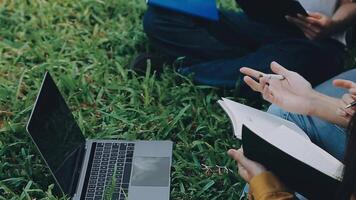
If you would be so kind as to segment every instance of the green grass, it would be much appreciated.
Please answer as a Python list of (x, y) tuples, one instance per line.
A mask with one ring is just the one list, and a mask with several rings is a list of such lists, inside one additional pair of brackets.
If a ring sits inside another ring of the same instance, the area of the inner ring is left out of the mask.
[[(210, 87), (193, 85), (190, 80), (180, 76), (170, 69), (166, 70), (160, 78), (154, 75), (138, 76), (127, 68), (129, 62), (140, 52), (145, 52), (150, 49), (147, 39), (143, 33), (141, 19), (146, 8), (144, 0), (0, 0), (0, 199), (60, 199), (52, 194), (53, 180), (26, 133), (24, 128), (28, 118), (44, 73), (47, 69), (54, 77), (82, 130), (87, 138), (102, 138), (136, 140), (172, 140), (174, 144), (174, 151), (171, 193), (171, 199), (226, 199), (238, 199), (243, 183), (235, 173), (236, 167), (232, 160), (227, 157), (226, 152), (229, 148), (238, 148), (240, 144), (232, 139), (229, 120), (216, 103), (220, 96), (234, 96), (234, 92), (218, 90)], [(223, 6), (233, 8), (233, 0), (224, 1)], [(356, 61), (352, 56), (351, 63)]]
[[(127, 69), (127, 65), (134, 56), (149, 49), (147, 40), (143, 32), (141, 19), (146, 8), (144, 0), (77, 0), (49, 0), (8, 0), (0, 6), (0, 199), (57, 199), (51, 193), (53, 180), (25, 132), (25, 125), (28, 118), (45, 70), (50, 71), (71, 109), (83, 132), (87, 138), (98, 138), (164, 140), (174, 140), (174, 151), (171, 194), (171, 199), (237, 199), (243, 184), (236, 174), (228, 171), (236, 171), (236, 167), (226, 154), (227, 149), (240, 146), (236, 141), (232, 140), (230, 124), (226, 116), (216, 103), (220, 95), (227, 96), (232, 95), (209, 87), (195, 86), (187, 79), (181, 77), (172, 70), (167, 70), (159, 79), (154, 75), (138, 76)], [(225, 167), (230, 170), (220, 170), (218, 166)], [(211, 167), (206, 170), (205, 165)]]

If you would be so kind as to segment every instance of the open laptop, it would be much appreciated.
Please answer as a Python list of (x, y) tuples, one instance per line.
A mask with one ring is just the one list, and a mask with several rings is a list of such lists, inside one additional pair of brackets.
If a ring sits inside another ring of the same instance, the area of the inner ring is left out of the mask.
[(170, 195), (170, 174), (172, 155), (172, 149), (173, 145), (171, 141), (130, 141), (108, 140), (85, 140), (83, 135), (74, 118), (48, 71), (45, 75), (27, 126), (27, 131), (32, 139), (49, 168), (62, 192), (73, 199), (90, 200), (100, 200), (109, 195), (111, 199), (120, 200), (168, 200)]
[(155, 6), (174, 11), (179, 12), (198, 17), (213, 21), (218, 21), (219, 19), (218, 8), (217, 10), (216, 0), (146, 0), (147, 4), (150, 5)]

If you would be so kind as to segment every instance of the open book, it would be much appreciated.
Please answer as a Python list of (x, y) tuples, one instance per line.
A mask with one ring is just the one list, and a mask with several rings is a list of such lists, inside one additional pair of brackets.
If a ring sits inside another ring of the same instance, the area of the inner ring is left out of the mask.
[(293, 123), (273, 115), (233, 101), (224, 98), (218, 102), (228, 115), (232, 123), (235, 136), (242, 141), (245, 156), (264, 165), (269, 170), (277, 176), (291, 189), (311, 199), (333, 199), (335, 193), (342, 178), (343, 164), (325, 151), (311, 142), (306, 133)]

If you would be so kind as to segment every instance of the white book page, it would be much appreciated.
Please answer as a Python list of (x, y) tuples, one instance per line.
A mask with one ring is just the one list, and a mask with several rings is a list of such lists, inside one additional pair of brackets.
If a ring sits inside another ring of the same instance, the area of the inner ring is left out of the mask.
[(338, 0), (298, 0), (305, 10), (309, 12), (318, 12), (330, 17), (334, 15), (333, 14), (335, 11), (336, 7), (338, 3)]
[(269, 130), (274, 129), (280, 126), (280, 125), (284, 125), (289, 128), (302, 137), (306, 140), (310, 141), (309, 137), (305, 134), (306, 133), (295, 124), (291, 122), (276, 116), (263, 111), (258, 110), (248, 106), (232, 101), (228, 99), (222, 98), (224, 103), (224, 110), (227, 111), (228, 115), (234, 117), (231, 121), (235, 121), (234, 129), (237, 128), (234, 131), (237, 138), (241, 139), (242, 129), (242, 123), (252, 130)]
[(312, 143), (305, 140), (294, 133), (294, 131), (283, 125), (282, 125), (277, 128), (273, 130), (270, 134), (261, 133), (255, 133), (259, 135), (264, 139), (279, 149), (287, 153), (295, 158), (320, 171), (325, 174), (334, 178), (341, 181), (343, 167), (342, 163), (319, 147)]
[(237, 139), (241, 140), (242, 126), (242, 120), (239, 120), (237, 116), (235, 116), (231, 110), (230, 110), (228, 106), (226, 106), (225, 102), (221, 100), (218, 101), (218, 102), (220, 105), (228, 115), (233, 126), (233, 129), (234, 135)]

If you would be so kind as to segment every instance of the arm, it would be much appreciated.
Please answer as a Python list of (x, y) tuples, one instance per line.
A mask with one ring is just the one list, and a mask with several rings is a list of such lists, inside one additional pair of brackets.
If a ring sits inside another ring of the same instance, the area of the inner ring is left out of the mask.
[(356, 19), (356, 3), (353, 3), (352, 0), (342, 0), (340, 4), (340, 6), (336, 11), (333, 16), (332, 19), (334, 22), (334, 31), (336, 32), (344, 30), (355, 23)]
[(318, 92), (314, 91), (314, 95), (310, 96), (308, 102), (310, 103), (307, 115), (316, 116), (320, 118), (343, 127), (347, 127), (349, 120), (343, 116), (340, 112), (340, 108), (342, 108), (344, 104), (338, 99), (331, 97), (325, 95)]
[(230, 149), (228, 153), (237, 163), (238, 167), (238, 171), (240, 175), (244, 180), (250, 184), (249, 196), (254, 197), (248, 199), (263, 200), (290, 200), (294, 199), (293, 194), (289, 193), (285, 186), (271, 173), (267, 171), (263, 166), (258, 163), (248, 159), (244, 155), (242, 149), (236, 150)]
[[(353, 93), (356, 87), (356, 84), (350, 81), (345, 81), (348, 83), (342, 84), (336, 84), (338, 81), (333, 82), (336, 86), (349, 89), (350, 94), (345, 94), (343, 99), (337, 99), (322, 94), (316, 91), (311, 87), (310, 83), (297, 73), (288, 70), (281, 66), (276, 62), (272, 62), (271, 69), (274, 73), (282, 75), (285, 79), (284, 80), (270, 79), (260, 76), (264, 73), (248, 68), (241, 68), (240, 72), (247, 75), (243, 80), (255, 91), (260, 92), (265, 100), (277, 105), (287, 111), (305, 115), (313, 115), (335, 124), (346, 127), (353, 113), (353, 109), (344, 109), (347, 104), (353, 101), (353, 96), (356, 97), (356, 91)], [(252, 78), (259, 79), (259, 83)]]

